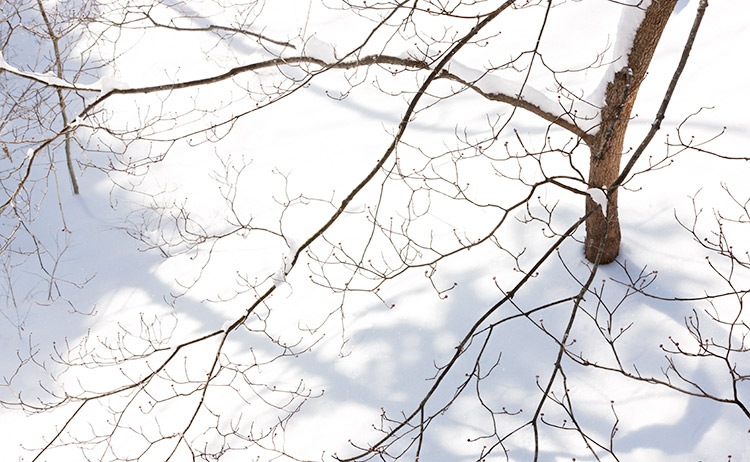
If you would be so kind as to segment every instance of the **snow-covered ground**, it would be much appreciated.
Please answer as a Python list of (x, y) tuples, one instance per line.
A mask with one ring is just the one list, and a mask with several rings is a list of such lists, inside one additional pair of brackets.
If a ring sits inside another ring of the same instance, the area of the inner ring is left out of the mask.
[[(59, 77), (33, 65), (51, 55), (1, 49), (0, 64), (5, 79), (72, 89), (68, 109), (81, 195), (67, 191), (62, 136), (54, 143), (56, 172), (51, 176), (40, 143), (11, 144), (2, 184), (9, 198), (17, 158), (38, 158), (31, 175), (57, 180), (35, 182), (37, 214), (18, 235), (34, 236), (44, 251), (3, 259), (3, 304), (0, 308), (0, 446), (3, 460), (285, 460), (328, 460), (358, 456), (395, 430), (395, 436), (361, 460), (530, 460), (555, 461), (750, 461), (750, 416), (733, 400), (750, 406), (750, 384), (731, 375), (750, 375), (749, 315), (741, 297), (750, 289), (747, 162), (718, 157), (750, 158), (744, 49), (750, 37), (746, 2), (712, 2), (661, 128), (618, 197), (623, 243), (617, 262), (600, 267), (580, 306), (572, 302), (593, 268), (583, 257), (583, 226), (558, 246), (555, 239), (582, 216), (586, 193), (606, 208), (605, 195), (575, 178), (588, 169), (588, 148), (574, 145), (570, 133), (518, 108), (487, 100), (454, 79), (435, 80), (419, 103), (394, 153), (350, 202), (342, 204), (389, 150), (410, 101), (429, 72), (391, 64), (325, 70), (316, 62), (289, 63), (301, 56), (328, 63), (351, 61), (354, 48), (369, 40), (359, 56), (381, 53), (403, 59), (439, 58), (493, 6), (469, 2), (455, 10), (469, 17), (448, 19), (415, 9), (415, 25), (374, 27), (391, 8), (351, 10), (333, 2), (157, 2), (149, 11), (154, 21), (193, 31), (146, 27), (144, 20), (106, 29), (106, 19), (117, 20), (125, 0), (102, 2), (98, 23), (87, 24), (70, 57), (89, 56), (86, 72)], [(531, 73), (526, 70), (546, 12), (546, 2), (504, 12), (445, 68), (483, 91), (516, 94), (589, 130), (596, 126), (596, 106), (640, 15), (620, 2), (588, 1), (553, 2)], [(649, 129), (692, 26), (698, 0), (678, 1), (638, 97), (626, 142), (631, 153)], [(689, 231), (716, 243), (717, 216), (737, 262), (706, 248)], [(215, 81), (202, 81), (237, 67), (274, 59), (281, 61)], [(579, 195), (551, 184), (529, 188), (545, 176), (560, 175)], [(210, 27), (217, 24), (245, 28), (274, 41)], [(716, 357), (679, 354), (700, 352), (690, 326)], [(569, 327), (561, 369), (556, 369), (560, 339)], [(680, 148), (678, 138), (693, 144), (709, 140), (700, 150)], [(3, 216), (3, 236), (12, 226), (11, 204)], [(45, 2), (49, 11), (65, 11), (66, 3)], [(127, 20), (143, 19), (132, 4)], [(516, 57), (516, 68), (495, 68)], [(558, 247), (538, 269), (539, 257)], [(45, 136), (62, 129), (59, 118)]]

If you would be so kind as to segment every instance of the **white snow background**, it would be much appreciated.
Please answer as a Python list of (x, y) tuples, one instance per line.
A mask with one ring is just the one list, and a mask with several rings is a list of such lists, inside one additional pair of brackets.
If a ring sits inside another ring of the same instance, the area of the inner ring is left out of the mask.
[[(181, 391), (155, 380), (147, 395), (139, 395), (108, 444), (53, 446), (39, 461), (109, 460), (141, 456), (140, 461), (164, 461), (176, 443), (171, 461), (191, 460), (185, 447), (220, 448), (221, 437), (201, 430), (217, 424), (224, 432), (235, 426), (259, 432), (287, 416), (279, 390), (300, 390), (311, 395), (275, 439), (209, 460), (283, 460), (336, 460), (378, 440), (382, 412), (393, 418), (413, 411), (470, 326), (509, 289), (552, 242), (541, 225), (521, 223), (527, 211), (519, 210), (496, 236), (510, 252), (524, 252), (519, 262), (488, 242), (441, 262), (432, 280), (424, 277), (431, 267), (417, 268), (383, 284), (378, 291), (333, 291), (322, 283), (343, 287), (349, 276), (345, 268), (331, 264), (325, 275), (306, 252), (291, 266), (298, 250), (385, 152), (420, 78), (379, 68), (325, 72), (301, 89), (256, 113), (249, 89), (274, 88), (306, 74), (292, 67), (266, 69), (200, 88), (144, 95), (116, 91), (212, 76), (237, 65), (301, 53), (325, 60), (340, 59), (373, 28), (369, 19), (317, 3), (268, 1), (262, 11), (262, 34), (295, 43), (296, 51), (237, 35), (219, 41), (220, 34), (132, 28), (121, 32), (116, 50), (103, 40), (94, 49), (104, 58), (116, 57), (107, 68), (75, 85), (90, 103), (101, 92), (115, 91), (102, 104), (107, 111), (76, 121), (76, 135), (89, 150), (81, 154), (80, 196), (61, 188), (60, 206), (50, 192), (33, 224), (35, 232), (61, 249), (58, 277), (82, 285), (60, 284), (65, 298), (46, 306), (33, 297), (0, 307), (0, 384), (0, 401), (10, 403), (19, 393), (29, 404), (67, 393), (100, 392), (125, 385), (174, 352), (176, 344), (227, 328), (272, 284), (278, 288), (248, 325), (229, 335), (221, 357), (248, 363), (274, 358), (285, 344), (297, 352), (257, 368), (257, 382), (237, 396), (224, 376), (206, 395), (212, 414), (203, 411), (178, 445), (199, 395), (152, 404)], [(694, 208), (705, 209), (697, 226), (707, 236), (714, 230), (713, 209), (735, 216), (738, 208), (724, 187), (740, 198), (750, 197), (750, 165), (688, 150), (629, 182), (618, 198), (624, 240), (618, 262), (600, 268), (595, 287), (612, 306), (624, 297), (627, 274), (659, 272), (647, 292), (664, 297), (699, 297), (729, 290), (706, 260), (722, 265), (675, 220), (690, 224)], [(606, 444), (615, 425), (614, 449), (621, 462), (750, 461), (750, 421), (737, 407), (570, 364), (565, 379), (581, 424), (591, 437)], [(635, 171), (644, 170), (677, 149), (665, 146), (685, 117), (702, 110), (682, 127), (683, 135), (705, 140), (724, 132), (705, 148), (726, 156), (749, 157), (746, 44), (750, 42), (750, 4), (714, 1), (711, 5), (662, 127)], [(465, 207), (415, 183), (385, 184), (383, 177), (357, 195), (339, 221), (309, 248), (316, 258), (327, 259), (339, 242), (352, 254), (362, 251), (372, 231), (368, 215), (381, 199), (380, 221), (412, 217), (411, 234), (439, 249), (484, 236), (496, 223), (497, 209)], [(618, 40), (635, 22), (621, 21), (622, 3), (586, 0), (553, 7), (540, 50), (550, 68), (585, 68), (606, 48), (600, 67), (562, 74), (563, 84), (594, 100), (622, 50)], [(528, 418), (552, 369), (558, 346), (528, 318), (509, 322), (491, 338), (486, 369), (499, 357), (498, 367), (481, 386), (484, 400), (517, 416), (496, 415), (499, 434)], [(509, 106), (490, 102), (469, 91), (438, 101), (461, 87), (457, 83), (437, 82), (421, 105), (398, 150), (401, 172), (423, 168), (428, 161), (413, 146), (432, 156), (459, 147), (458, 135), (475, 141), (487, 135), (489, 122), (510, 116)], [(706, 302), (667, 302), (635, 294), (626, 298), (613, 320), (615, 330), (632, 325), (620, 340), (623, 364), (658, 378), (669, 364), (660, 345), (689, 340), (685, 318), (711, 308)], [(87, 404), (69, 427), (62, 428), (80, 404), (75, 402), (48, 412), (28, 412), (9, 405), (0, 408), (0, 460), (30, 462), (54, 435), (98, 441), (112, 426), (106, 401)], [(493, 431), (493, 421), (470, 389), (428, 427), (421, 451), (422, 461), (472, 461), (495, 440), (478, 438)], [(638, 97), (625, 143), (634, 149), (650, 127), (692, 24), (697, 1), (691, 0), (671, 17)], [(582, 255), (582, 227), (512, 300), (526, 310), (576, 293), (590, 268)], [(500, 62), (533, 45), (545, 8), (536, 7), (504, 13), (493, 28), (502, 32), (493, 45)], [(166, 157), (135, 172), (101, 173), (110, 160), (106, 147), (124, 148), (105, 133), (88, 128), (100, 122), (115, 131), (129, 131), (158, 112), (176, 117), (156, 124), (122, 155), (136, 163), (168, 150)], [(459, 182), (469, 183), (473, 201), (512, 204), (528, 191), (500, 178), (480, 159), (462, 161)], [(542, 149), (545, 135), (561, 146), (571, 135), (519, 110), (493, 149)], [(229, 4), (219, 9), (210, 2), (188, 2), (187, 7), (156, 6), (152, 14), (165, 20), (179, 16), (184, 26), (243, 22)], [(595, 460), (576, 432), (542, 427), (540, 461)], [(580, 196), (545, 187), (531, 203), (540, 214), (543, 203), (556, 206), (553, 224), (560, 232), (581, 216), (587, 186), (579, 184)], [(218, 344), (209, 340), (176, 351), (180, 359), (170, 370), (178, 382), (206, 376)], [(256, 230), (236, 233), (215, 242), (178, 243), (179, 231), (169, 223), (184, 207), (205, 232), (221, 235), (231, 221), (250, 223)], [(721, 397), (732, 393), (726, 369), (708, 359), (680, 360), (681, 369)], [(123, 347), (100, 359), (107, 367), (62, 367), (53, 357), (69, 345), (74, 354), (101, 348), (102, 342)], [(450, 70), (471, 80), (480, 78), (491, 64), (485, 48), (474, 47), (458, 54)], [(508, 457), (498, 448), (487, 460), (532, 461), (534, 434), (527, 426), (507, 440)], [(579, 350), (604, 362), (612, 360), (593, 324), (579, 321), (572, 332)], [(556, 82), (538, 65), (522, 95), (541, 104), (557, 104)], [(427, 406), (433, 412), (449, 401), (473, 363), (469, 354)], [(478, 84), (488, 91), (520, 89), (519, 72), (498, 69)], [(122, 355), (149, 350), (144, 342), (123, 338), (123, 332), (161, 340), (162, 351), (143, 361), (119, 364)], [(11, 282), (17, 293), (41, 294), (48, 289), (35, 274), (20, 274)], [(568, 320), (568, 304), (540, 313), (544, 327), (557, 334)], [(63, 87), (57, 78), (15, 66), (11, 57), (0, 55), (0, 69)], [(432, 53), (394, 40), (368, 51), (401, 56)], [(448, 155), (429, 161), (435, 172), (450, 178), (455, 166)], [(717, 309), (736, 314), (739, 300), (728, 297), (716, 300)], [(371, 258), (377, 267), (395, 258), (385, 246)], [(735, 251), (742, 255), (750, 246), (749, 237), (734, 233)], [(438, 37), (446, 25), (436, 18), (423, 26)], [(738, 372), (750, 369), (750, 353), (736, 355)], [(536, 182), (539, 173), (518, 164), (520, 178)], [(565, 416), (549, 403), (546, 419), (560, 424)], [(748, 273), (737, 271), (735, 286), (748, 289)], [(728, 328), (712, 326), (709, 334), (725, 340)], [(740, 382), (740, 396), (750, 402), (750, 383)], [(581, 117), (590, 117), (590, 106), (574, 101)], [(588, 166), (588, 150), (580, 149), (577, 165)], [(143, 241), (164, 243), (169, 258)], [(164, 438), (150, 447), (140, 432)], [(31, 350), (36, 360), (18, 367)], [(564, 172), (567, 160), (549, 167)], [(516, 313), (509, 304), (497, 316)], [(599, 449), (601, 460), (616, 460)], [(219, 123), (209, 134), (199, 131)]]

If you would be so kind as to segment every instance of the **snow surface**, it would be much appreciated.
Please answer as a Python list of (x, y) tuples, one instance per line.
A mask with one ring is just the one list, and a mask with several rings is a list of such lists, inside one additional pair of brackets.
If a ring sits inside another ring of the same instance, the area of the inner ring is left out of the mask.
[[(298, 460), (335, 460), (378, 440), (384, 411), (392, 419), (414, 410), (475, 321), (507, 294), (554, 241), (544, 237), (565, 229), (582, 215), (581, 196), (548, 186), (528, 189), (546, 173), (580, 185), (589, 160), (585, 146), (568, 153), (570, 137), (519, 111), (509, 121), (508, 108), (465, 92), (447, 96), (444, 86), (429, 89), (391, 163), (349, 204), (336, 223), (290, 266), (301, 244), (331, 217), (346, 193), (367, 175), (388, 147), (421, 74), (374, 69), (324, 74), (271, 105), (256, 111), (277, 89), (294, 90), (306, 73), (283, 65), (200, 89), (109, 99), (85, 121), (108, 129), (77, 134), (90, 152), (75, 154), (85, 164), (79, 197), (64, 189), (63, 164), (55, 164), (60, 200), (51, 185), (32, 225), (33, 237), (48, 246), (41, 260), (57, 276), (52, 285), (39, 267), (8, 274), (0, 315), (0, 440), (4, 460), (30, 460), (66, 424), (79, 402), (46, 412), (25, 412), (9, 404), (19, 392), (34, 404), (51, 399), (38, 385), (58, 393), (91, 393), (127, 386), (151, 371), (179, 345), (227, 327), (254, 307), (246, 324), (230, 334), (219, 357), (215, 337), (180, 348), (176, 362), (152, 379), (146, 393), (85, 405), (63, 434), (63, 443), (109, 433), (114, 410), (130, 406), (111, 444), (54, 447), (40, 459), (70, 461), (123, 459), (144, 452), (142, 431), (158, 444), (140, 460), (164, 461), (176, 440), (184, 437), (209, 460), (296, 460), (253, 445), (241, 451), (221, 451), (222, 437), (207, 428), (269, 429), (287, 416), (288, 390), (308, 392), (288, 408), (301, 410), (264, 447), (282, 448)], [(569, 350), (605, 364), (615, 364), (606, 335), (621, 333), (619, 362), (658, 378), (668, 366), (661, 344), (693, 345), (685, 326), (689, 316), (699, 316), (711, 341), (741, 340), (739, 333), (709, 320), (715, 314), (750, 323), (738, 297), (672, 302), (635, 293), (626, 283), (643, 272), (635, 286), (666, 299), (729, 291), (723, 259), (697, 242), (683, 227), (695, 218), (698, 230), (711, 239), (717, 230), (714, 216), (744, 217), (741, 206), (721, 186), (729, 187), (743, 205), (750, 195), (744, 161), (729, 162), (689, 150), (668, 167), (635, 176), (618, 195), (623, 244), (618, 263), (602, 267), (572, 327)], [(470, 462), (497, 441), (480, 436), (513, 430), (533, 413), (559, 349), (555, 339), (566, 327), (572, 303), (559, 304), (525, 317), (513, 317), (521, 311), (576, 295), (590, 271), (580, 248), (584, 230), (580, 228), (511, 300), (488, 318), (474, 342), (427, 408), (438, 415), (425, 435), (420, 460)], [(554, 384), (555, 397), (570, 396), (578, 422), (595, 441), (608, 445), (612, 431), (619, 460), (641, 462), (750, 461), (749, 420), (737, 408), (565, 361), (567, 382)], [(642, 170), (676, 151), (676, 126), (701, 107), (715, 107), (686, 122), (681, 136), (698, 142), (726, 133), (702, 148), (725, 155), (746, 156), (750, 133), (746, 124), (745, 75), (737, 60), (750, 37), (747, 2), (713, 2), (662, 129), (639, 164)], [(118, 80), (106, 76), (88, 87), (100, 91), (214, 75), (227, 67), (268, 58), (268, 48), (242, 35), (131, 30), (123, 31), (115, 50), (103, 39), (95, 49), (104, 59), (116, 56)], [(380, 16), (364, 17), (312, 3), (267, 2), (255, 29), (277, 38), (307, 32), (304, 51), (284, 50), (334, 60), (332, 43), (361, 44)], [(626, 144), (636, 145), (648, 128), (692, 21), (692, 1), (669, 25), (638, 99)], [(520, 94), (523, 72), (483, 71), (507, 52), (477, 44), (450, 63), (450, 70), (486, 90)], [(570, 431), (570, 416), (548, 399), (541, 431), (541, 461), (595, 460), (577, 432)], [(732, 382), (720, 358), (677, 358), (681, 370), (723, 398), (732, 395)], [(494, 452), (487, 460), (532, 461), (534, 434), (527, 426), (503, 441), (510, 453)], [(197, 2), (182, 14), (211, 23), (254, 20), (246, 11)], [(520, 96), (555, 114), (561, 114), (554, 87), (534, 72)], [(189, 385), (206, 377), (216, 358), (226, 368), (205, 395), (210, 409), (185, 429), (199, 395)], [(635, 8), (623, 7), (611, 54), (621, 56), (638, 20)], [(376, 38), (365, 51), (425, 49), (412, 43), (381, 43), (405, 32), (400, 27)], [(424, 37), (447, 37), (463, 27), (426, 15)], [(722, 228), (740, 254), (748, 250), (746, 226), (741, 221)], [(93, 350), (101, 367), (61, 366), (58, 355), (68, 345), (72, 364)], [(528, 8), (515, 27), (531, 31), (532, 44), (544, 9)], [(589, 56), (552, 39), (557, 59), (584, 63)], [(501, 223), (493, 238), (432, 265), (431, 259), (480, 238)], [(0, 69), (53, 85), (55, 77), (18, 70), (0, 58)], [(441, 412), (471, 371), (486, 379), (472, 382), (447, 412)], [(376, 276), (405, 262), (421, 265), (383, 282)], [(731, 285), (748, 289), (748, 273), (735, 265)], [(732, 364), (743, 374), (750, 366), (749, 353), (736, 353)], [(567, 2), (550, 10), (553, 15), (597, 2)], [(594, 187), (586, 192), (606, 210), (606, 194)], [(171, 460), (192, 460), (183, 441)], [(151, 13), (168, 17), (178, 9), (158, 4)], [(149, 358), (122, 363), (122, 354), (151, 353)], [(594, 88), (602, 74), (591, 70), (583, 82)], [(588, 24), (565, 24), (571, 34), (584, 34)], [(750, 392), (746, 381), (736, 383), (745, 403)], [(273, 296), (256, 305), (259, 296), (274, 285)], [(515, 54), (527, 50), (528, 42), (518, 41)], [(535, 224), (553, 209), (551, 223)], [(598, 449), (599, 460), (616, 460)], [(35, 357), (18, 370), (20, 358)], [(202, 232), (210, 238), (185, 241)], [(39, 172), (49, 172), (40, 155)], [(357, 264), (365, 276), (351, 276)]]

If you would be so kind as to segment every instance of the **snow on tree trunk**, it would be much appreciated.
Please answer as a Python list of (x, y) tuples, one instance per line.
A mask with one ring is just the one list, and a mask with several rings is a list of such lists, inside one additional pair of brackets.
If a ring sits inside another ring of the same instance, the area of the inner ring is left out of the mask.
[[(602, 110), (600, 127), (589, 147), (591, 151), (589, 177), (589, 186), (593, 188), (607, 188), (612, 185), (618, 176), (624, 148), (625, 133), (639, 87), (645, 76), (659, 40), (677, 0), (653, 0), (646, 10), (644, 17), (636, 32), (632, 47), (625, 66), (616, 73), (614, 79), (607, 86), (605, 103)], [(618, 216), (617, 189), (608, 197), (607, 218), (600, 209), (586, 220), (585, 256), (592, 262), (596, 260), (605, 230), (606, 232), (600, 263), (605, 264), (614, 261), (618, 254), (621, 238), (621, 234)], [(588, 196), (585, 203), (587, 213), (598, 205)]]

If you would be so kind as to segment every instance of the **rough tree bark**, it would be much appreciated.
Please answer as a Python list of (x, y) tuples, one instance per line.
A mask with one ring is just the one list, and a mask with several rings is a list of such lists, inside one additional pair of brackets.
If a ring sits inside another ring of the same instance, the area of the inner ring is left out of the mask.
[[(600, 130), (593, 136), (593, 142), (589, 146), (591, 151), (589, 177), (589, 185), (593, 188), (609, 187), (619, 175), (620, 163), (623, 154), (625, 134), (633, 106), (641, 83), (645, 77), (656, 47), (677, 0), (653, 0), (646, 10), (644, 18), (636, 33), (632, 48), (627, 60), (626, 66), (619, 70), (606, 90), (605, 106), (602, 110)], [(585, 253), (587, 259), (593, 262), (596, 258), (607, 221), (607, 234), (602, 252), (600, 263), (605, 264), (614, 261), (618, 254), (621, 240), (621, 234), (618, 217), (617, 190), (608, 199), (607, 215), (606, 220), (603, 211), (598, 211), (586, 220), (586, 230)], [(586, 200), (586, 213), (595, 207), (596, 203), (589, 196)]]

